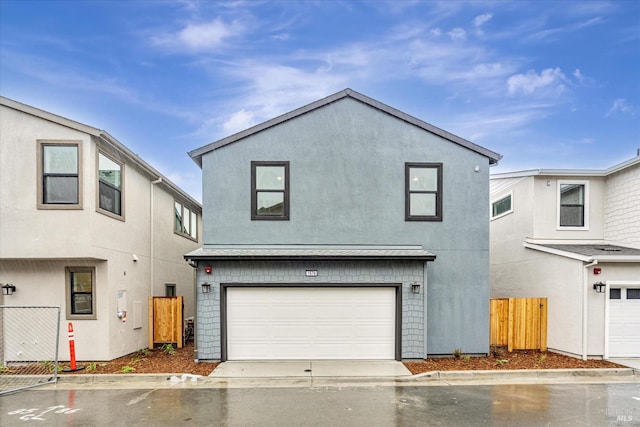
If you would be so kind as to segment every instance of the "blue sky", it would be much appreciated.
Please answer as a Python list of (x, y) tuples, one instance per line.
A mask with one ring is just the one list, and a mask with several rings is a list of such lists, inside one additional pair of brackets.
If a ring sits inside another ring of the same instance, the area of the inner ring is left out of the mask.
[(112, 1), (0, 0), (0, 94), (107, 131), (199, 200), (201, 196), (201, 173), (186, 152), (348, 87), (503, 155), (494, 173), (533, 168), (605, 168), (633, 157), (640, 146), (640, 1), (405, 1), (204, 1), (180, 0)]

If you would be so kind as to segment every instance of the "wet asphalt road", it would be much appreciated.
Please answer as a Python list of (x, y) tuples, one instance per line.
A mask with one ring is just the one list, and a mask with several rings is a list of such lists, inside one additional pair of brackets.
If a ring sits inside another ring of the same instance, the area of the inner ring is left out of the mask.
[(121, 390), (44, 390), (32, 389), (0, 397), (0, 426), (10, 426), (220, 426), (474, 426), (478, 425), (499, 426), (605, 426), (609, 425), (640, 426), (640, 387), (636, 384), (610, 384), (491, 385), (434, 387), (386, 386), (299, 388), (189, 389)]

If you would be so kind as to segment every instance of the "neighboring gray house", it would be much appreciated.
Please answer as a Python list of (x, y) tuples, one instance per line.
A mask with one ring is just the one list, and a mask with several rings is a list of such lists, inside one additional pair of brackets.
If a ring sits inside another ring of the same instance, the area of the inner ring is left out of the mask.
[(548, 297), (548, 349), (583, 358), (640, 357), (640, 155), (625, 162), (603, 170), (560, 170), (542, 169), (491, 175), (491, 297)]
[[(105, 131), (42, 110), (4, 97), (0, 97), (0, 285), (15, 286), (15, 293), (0, 298), (0, 305), (23, 306), (60, 305), (62, 315), (59, 340), (60, 360), (69, 360), (67, 322), (73, 322), (77, 360), (110, 360), (133, 352), (148, 346), (148, 296), (183, 295), (185, 316), (193, 316), (195, 311), (193, 294), (194, 270), (184, 261), (183, 254), (201, 246), (201, 205), (172, 182)], [(0, 356), (22, 358), (29, 352), (9, 352), (11, 342), (29, 345), (42, 339), (38, 332), (23, 327), (18, 338), (0, 332)]]
[(428, 355), (451, 354), (457, 347), (470, 354), (488, 354), (489, 294), (489, 166), (499, 161), (499, 155), (356, 92), (347, 89), (189, 153), (203, 171), (203, 247), (184, 256), (197, 264), (197, 358), (202, 360), (291, 359), (419, 359)]

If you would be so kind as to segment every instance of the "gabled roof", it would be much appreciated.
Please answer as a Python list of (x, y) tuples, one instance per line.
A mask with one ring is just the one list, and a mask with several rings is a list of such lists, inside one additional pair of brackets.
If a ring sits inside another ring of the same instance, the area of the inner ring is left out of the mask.
[(538, 169), (492, 174), (490, 178), (493, 180), (509, 178), (516, 178), (534, 176), (558, 176), (581, 177), (605, 177), (635, 165), (640, 164), (640, 155), (606, 169), (597, 170), (589, 169)]
[(167, 178), (107, 132), (55, 114), (36, 108), (2, 96), (0, 96), (0, 105), (64, 126), (68, 128), (94, 136), (124, 155), (129, 160), (136, 164), (150, 176), (153, 180), (162, 179), (162, 185), (181, 196), (194, 206), (201, 209), (201, 204)]
[(478, 153), (489, 158), (490, 164), (496, 164), (501, 159), (501, 155), (441, 129), (369, 97), (347, 88), (339, 92), (289, 112), (230, 136), (189, 152), (189, 156), (202, 168), (202, 155), (236, 142), (242, 139), (310, 112), (345, 98), (351, 98), (406, 122)]

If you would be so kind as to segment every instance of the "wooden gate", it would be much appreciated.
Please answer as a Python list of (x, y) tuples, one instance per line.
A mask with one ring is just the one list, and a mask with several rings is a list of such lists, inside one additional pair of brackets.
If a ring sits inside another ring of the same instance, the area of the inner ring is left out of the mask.
[(175, 297), (149, 297), (149, 349), (154, 348), (155, 344), (176, 343), (178, 348), (182, 348), (183, 344), (183, 296), (177, 296)]
[(547, 348), (547, 298), (501, 298), (490, 300), (490, 345), (497, 346), (508, 346), (508, 351), (524, 349), (538, 349), (545, 352)]

